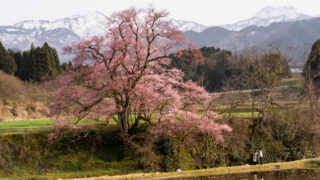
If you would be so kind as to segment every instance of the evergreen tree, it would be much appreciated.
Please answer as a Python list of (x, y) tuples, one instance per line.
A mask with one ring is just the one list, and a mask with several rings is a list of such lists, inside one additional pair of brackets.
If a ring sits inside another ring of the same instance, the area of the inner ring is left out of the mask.
[(23, 56), (21, 52), (19, 51), (15, 51), (17, 52), (10, 50), (10, 56), (13, 57), (17, 66), (17, 71), (15, 72), (15, 76), (16, 76), (21, 79), (22, 79), (23, 75), (24, 77), (25, 64)]
[(10, 56), (10, 55), (3, 46), (1, 42), (0, 43), (0, 69), (9, 74), (14, 75), (15, 71), (16, 73), (17, 67), (17, 66), (13, 57)]
[(52, 48), (46, 43), (41, 47), (43, 48), (41, 48), (43, 52), (44, 52), (46, 57), (45, 59), (47, 66), (48, 72), (47, 72), (49, 77), (55, 77), (59, 74), (58, 73), (54, 57)]
[(30, 80), (31, 78), (31, 72), (32, 74), (31, 68), (33, 65), (33, 63), (31, 55), (31, 50), (29, 51), (24, 51), (22, 55), (23, 57), (23, 62), (21, 62), (21, 67), (24, 67), (18, 72), (21, 72), (21, 77), (18, 77), (22, 80)]
[(54, 61), (57, 69), (58, 73), (61, 73), (62, 72), (62, 68), (60, 64), (60, 62), (57, 51), (55, 50), (57, 49), (52, 48), (54, 49), (51, 48), (53, 52)]
[(24, 51), (21, 55), (21, 52), (12, 52), (11, 55), (14, 59), (18, 67), (16, 74), (20, 79), (30, 81), (44, 81), (48, 80), (53, 79), (58, 76), (58, 74), (62, 72), (58, 55), (55, 49), (51, 47), (46, 43), (41, 47), (36, 47), (32, 43), (29, 51)]
[(71, 67), (72, 67), (72, 62), (70, 61), (68, 63), (64, 62), (60, 67), (62, 72), (63, 71), (64, 71)]
[(303, 70), (303, 74), (305, 78), (306, 82), (312, 82), (314, 87), (312, 88), (316, 89), (319, 89), (320, 87), (320, 39), (313, 44), (312, 49), (310, 53), (309, 57), (305, 65)]

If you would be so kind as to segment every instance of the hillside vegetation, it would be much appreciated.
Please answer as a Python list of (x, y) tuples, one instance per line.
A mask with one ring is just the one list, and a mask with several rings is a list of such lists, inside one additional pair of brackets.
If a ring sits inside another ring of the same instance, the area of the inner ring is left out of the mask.
[(49, 83), (39, 84), (33, 84), (24, 82), (17, 78), (8, 74), (7, 74), (0, 70), (0, 112), (1, 112), (0, 116), (1, 120), (20, 119), (25, 119), (41, 117), (47, 117), (49, 111), (48, 106), (51, 96), (50, 88)]

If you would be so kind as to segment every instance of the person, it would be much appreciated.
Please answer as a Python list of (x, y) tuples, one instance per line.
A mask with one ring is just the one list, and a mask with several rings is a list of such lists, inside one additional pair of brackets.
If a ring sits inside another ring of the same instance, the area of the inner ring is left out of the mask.
[(257, 163), (257, 153), (254, 149), (253, 156), (253, 165), (256, 165)]
[(263, 154), (262, 150), (259, 151), (260, 162), (261, 166), (263, 163)]

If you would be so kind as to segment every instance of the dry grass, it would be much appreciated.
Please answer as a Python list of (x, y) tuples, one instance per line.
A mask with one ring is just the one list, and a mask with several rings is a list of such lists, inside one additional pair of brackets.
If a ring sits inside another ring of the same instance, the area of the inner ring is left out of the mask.
[(199, 170), (191, 170), (179, 172), (175, 172), (161, 173), (160, 172), (154, 173), (141, 173), (124, 175), (112, 176), (104, 176), (89, 178), (81, 178), (79, 179), (97, 180), (102, 179), (106, 180), (113, 179), (119, 180), (130, 179), (164, 179), (173, 178), (192, 177), (214, 175), (218, 175), (231, 174), (242, 173), (257, 172), (277, 170), (300, 169), (311, 168), (312, 166), (311, 162), (320, 161), (320, 158), (314, 158), (312, 159), (307, 159), (289, 162), (282, 162), (272, 163), (261, 165), (249, 165), (229, 167), (223, 167), (207, 169)]
[(52, 97), (50, 88), (50, 83), (38, 84), (26, 83), (15, 77), (7, 74), (0, 70), (0, 121), (16, 120), (44, 117), (48, 114), (49, 110), (48, 109), (48, 103), (50, 102), (50, 98)]

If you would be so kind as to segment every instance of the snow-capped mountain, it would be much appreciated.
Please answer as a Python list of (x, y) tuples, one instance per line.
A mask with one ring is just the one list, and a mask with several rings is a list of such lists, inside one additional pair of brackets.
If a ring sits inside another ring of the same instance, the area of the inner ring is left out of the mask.
[[(52, 47), (56, 48), (62, 61), (69, 61), (71, 58), (62, 54), (62, 49), (64, 46), (79, 42), (95, 35), (104, 35), (106, 28), (106, 16), (99, 12), (93, 12), (85, 14), (73, 16), (53, 21), (41, 20), (32, 20), (20, 22), (10, 26), (0, 26), (0, 40), (6, 48), (25, 50), (30, 48), (31, 42), (36, 46), (42, 46), (45, 42), (49, 43)], [(199, 46), (204, 45), (217, 45), (210, 41), (219, 42), (225, 42), (221, 44), (233, 43), (236, 47), (237, 45), (234, 40), (227, 40), (230, 34), (241, 32), (240, 30), (252, 25), (263, 26), (268, 26), (272, 23), (277, 22), (281, 22), (296, 21), (311, 18), (311, 16), (301, 13), (293, 7), (273, 7), (269, 6), (259, 11), (254, 17), (234, 24), (221, 27), (209, 27), (190, 21), (168, 19), (172, 24), (176, 26), (188, 36), (193, 36), (196, 38), (189, 38)], [(234, 35), (237, 37), (250, 37), (252, 36), (257, 32), (251, 31), (247, 33)], [(240, 45), (242, 46), (250, 45), (250, 43), (245, 43)], [(271, 39), (277, 40), (278, 36)], [(197, 33), (201, 34), (201, 37), (198, 37)], [(277, 31), (281, 32), (284, 30), (280, 29)], [(269, 33), (266, 32), (261, 34), (263, 35)], [(220, 46), (227, 48), (230, 46)]]
[(228, 30), (239, 31), (243, 29), (252, 25), (261, 26), (265, 27), (268, 26), (273, 23), (280, 22), (289, 22), (302, 20), (311, 18), (313, 17), (302, 13), (294, 7), (288, 6), (281, 7), (267, 6), (256, 13), (253, 17), (246, 20), (240, 21), (233, 24), (222, 26)]
[(15, 49), (25, 50), (30, 48), (32, 42), (36, 46), (42, 46), (46, 42), (56, 49), (59, 54), (61, 61), (69, 61), (70, 57), (66, 55), (62, 55), (62, 48), (67, 45), (71, 44), (73, 42), (77, 42), (81, 41), (81, 38), (73, 32), (65, 28), (58, 28), (50, 30), (48, 29), (44, 29), (40, 27), (31, 29), (25, 29), (21, 27), (9, 26), (0, 26), (0, 40), (6, 48)]
[[(48, 42), (52, 46), (56, 48), (59, 54), (62, 61), (67, 61), (69, 57), (62, 54), (62, 48), (67, 45), (87, 39), (95, 35), (104, 35), (106, 28), (106, 16), (101, 13), (96, 11), (81, 15), (76, 15), (62, 19), (54, 20), (56, 21), (38, 20), (29, 20), (17, 23), (13, 25), (9, 26), (0, 26), (0, 41), (8, 48), (12, 48), (24, 50), (29, 49), (32, 42), (36, 46), (42, 46), (44, 42)], [(181, 30), (184, 31), (193, 31), (200, 32), (206, 28), (205, 26), (198, 24), (194, 22), (177, 20), (170, 19), (170, 22)]]
[[(99, 12), (95, 11), (96, 12), (91, 12), (86, 14), (80, 15), (76, 15), (62, 19), (54, 21), (38, 20), (32, 20), (20, 22), (13, 25), (13, 26), (29, 30), (35, 29), (38, 30), (43, 30), (47, 31), (56, 29), (60, 28), (64, 28), (69, 30), (73, 32), (81, 38), (84, 39), (89, 38), (95, 35), (104, 35), (106, 28), (106, 16)], [(170, 19), (171, 23), (176, 26), (182, 31), (191, 31), (200, 32), (207, 27), (194, 22)]]
[[(62, 48), (67, 45), (87, 39), (95, 35), (104, 35), (106, 28), (106, 16), (101, 13), (96, 11), (81, 15), (76, 15), (62, 19), (54, 20), (56, 21), (38, 20), (29, 20), (17, 23), (13, 25), (9, 26), (0, 26), (0, 41), (8, 48), (12, 48), (24, 50), (29, 49), (32, 42), (36, 46), (42, 46), (44, 42), (48, 42), (52, 46), (56, 48), (62, 60), (69, 60), (62, 55)], [(205, 26), (198, 24), (194, 22), (186, 21), (179, 21), (171, 19), (170, 22), (177, 26), (180, 30), (185, 31), (193, 31), (200, 32), (206, 28)]]
[(60, 28), (64, 28), (70, 30), (83, 39), (91, 37), (95, 35), (103, 35), (105, 31), (106, 27), (106, 16), (99, 12), (92, 12), (82, 15), (77, 15), (54, 21), (53, 22), (49, 21), (40, 20), (34, 21), (33, 20), (20, 22), (13, 25), (15, 27), (19, 27), (25, 29), (31, 30), (34, 29), (48, 31)]
[(191, 21), (177, 20), (171, 19), (169, 20), (173, 25), (178, 27), (180, 31), (188, 31), (201, 32), (207, 28), (209, 28), (205, 26)]
[(56, 49), (62, 61), (67, 61), (71, 60), (69, 55), (63, 55), (62, 50), (66, 45), (70, 45), (74, 43), (80, 42), (82, 40), (87, 39), (95, 35), (104, 35), (106, 28), (106, 16), (98, 12), (93, 12), (81, 15), (77, 15), (54, 21), (40, 20), (31, 20), (20, 22), (10, 26), (0, 26), (0, 40), (4, 45), (7, 48), (25, 50), (30, 48), (31, 42), (36, 46), (42, 46), (46, 42)]

